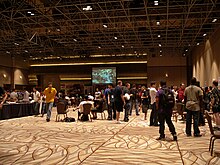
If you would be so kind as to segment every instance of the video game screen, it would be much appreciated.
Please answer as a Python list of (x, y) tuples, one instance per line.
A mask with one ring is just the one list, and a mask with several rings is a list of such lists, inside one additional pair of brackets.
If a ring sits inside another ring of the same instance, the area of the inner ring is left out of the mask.
[(116, 67), (93, 67), (92, 70), (92, 83), (95, 84), (116, 84)]

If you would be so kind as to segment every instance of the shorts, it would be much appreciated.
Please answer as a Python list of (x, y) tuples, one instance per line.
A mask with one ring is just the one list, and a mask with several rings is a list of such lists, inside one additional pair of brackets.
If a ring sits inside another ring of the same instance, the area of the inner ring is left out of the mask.
[(117, 112), (123, 112), (123, 103), (121, 102), (115, 102), (115, 107)]
[(148, 105), (142, 105), (142, 111), (143, 113), (147, 113), (147, 111), (149, 107)]

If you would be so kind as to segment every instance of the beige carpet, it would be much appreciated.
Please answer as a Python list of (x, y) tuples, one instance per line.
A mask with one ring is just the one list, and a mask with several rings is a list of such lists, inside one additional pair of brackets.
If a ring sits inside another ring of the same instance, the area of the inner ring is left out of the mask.
[[(55, 122), (56, 110), (55, 108), (52, 114), (52, 120), (48, 124), (45, 120), (45, 117), (35, 117), (33, 116), (0, 121), (0, 164), (44, 164), (48, 165), (57, 164), (81, 164), (85, 165), (96, 164), (110, 165), (125, 164), (127, 165), (132, 164), (151, 164), (149, 165), (158, 164), (186, 165), (191, 164), (200, 165), (213, 164), (220, 165), (220, 158), (216, 156), (211, 157), (208, 148), (210, 136), (208, 126), (199, 127), (203, 136), (200, 138), (186, 137), (184, 133), (185, 123), (179, 121), (174, 123), (178, 134), (178, 142), (173, 142), (167, 126), (166, 129), (166, 141), (160, 141), (154, 140), (159, 136), (158, 131), (158, 127), (148, 127), (148, 121), (143, 121), (143, 115), (130, 117), (130, 121), (119, 124), (115, 124), (115, 121), (100, 120), (94, 120), (91, 122), (77, 122), (71, 123), (59, 122)], [(216, 140), (215, 150), (220, 152), (220, 141)], [(77, 113), (70, 111), (68, 115), (76, 118)]]

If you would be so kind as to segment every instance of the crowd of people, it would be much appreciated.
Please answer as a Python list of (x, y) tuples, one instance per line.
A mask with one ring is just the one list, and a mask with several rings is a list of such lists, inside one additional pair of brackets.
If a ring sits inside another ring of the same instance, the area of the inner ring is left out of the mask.
[(52, 108), (55, 104), (56, 100), (63, 102), (67, 105), (73, 106), (73, 103), (78, 112), (78, 119), (83, 121), (88, 120), (88, 116), (83, 116), (83, 104), (91, 104), (92, 119), (97, 119), (97, 113), (106, 109), (108, 113), (108, 120), (115, 120), (116, 124), (121, 124), (120, 115), (123, 112), (123, 121), (128, 123), (129, 118), (132, 114), (134, 109), (136, 116), (139, 116), (141, 112), (145, 114), (143, 120), (147, 120), (147, 114), (150, 108), (149, 126), (159, 126), (159, 136), (158, 140), (161, 140), (165, 138), (165, 122), (166, 122), (173, 137), (173, 140), (177, 140), (177, 136), (176, 131), (171, 119), (173, 110), (175, 107), (176, 103), (181, 103), (184, 105), (184, 109), (187, 113), (185, 118), (186, 120), (186, 136), (192, 136), (191, 126), (193, 119), (194, 137), (201, 137), (199, 126), (201, 125), (205, 125), (204, 110), (210, 111), (213, 113), (214, 121), (216, 125), (215, 129), (220, 130), (220, 118), (219, 114), (220, 110), (220, 92), (217, 81), (213, 81), (212, 86), (203, 88), (199, 86), (199, 82), (194, 78), (191, 79), (191, 84), (187, 87), (182, 83), (178, 88), (177, 86), (167, 87), (166, 82), (162, 80), (158, 88), (156, 86), (158, 82), (151, 82), (149, 87), (142, 86), (128, 83), (124, 85), (120, 79), (115, 87), (113, 84), (108, 84), (106, 88), (101, 90), (97, 88), (94, 95), (90, 94), (74, 98), (75, 101), (70, 101), (70, 98), (62, 92), (57, 93), (57, 92), (50, 82), (47, 87), (41, 94), (35, 87), (30, 94), (25, 88), (23, 92), (18, 92), (14, 89), (9, 94), (0, 87), (1, 103), (1, 107), (6, 100), (15, 101), (21, 100), (25, 102), (30, 100), (30, 96), (35, 105), (36, 116), (40, 110), (42, 117), (46, 112), (46, 121), (50, 122)]

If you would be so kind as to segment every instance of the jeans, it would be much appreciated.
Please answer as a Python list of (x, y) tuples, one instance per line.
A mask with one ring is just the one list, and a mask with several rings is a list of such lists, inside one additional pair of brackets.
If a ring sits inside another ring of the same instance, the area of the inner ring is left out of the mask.
[(172, 135), (175, 135), (176, 133), (175, 128), (171, 120), (172, 114), (168, 113), (159, 113), (158, 116), (159, 121), (160, 125), (159, 129), (160, 137), (165, 138), (165, 132), (164, 134), (165, 128), (165, 120), (167, 124)]
[(49, 102), (51, 103), (46, 103), (47, 119), (50, 119), (51, 117), (51, 113), (53, 105), (53, 102)]
[(131, 100), (130, 104), (131, 102), (131, 107), (129, 111), (129, 115), (133, 115), (132, 114), (133, 105), (135, 105), (136, 115), (140, 114), (139, 113), (139, 104), (138, 99), (133, 99), (135, 100)]
[(40, 103), (36, 102), (34, 102), (34, 115), (38, 115), (39, 113), (39, 109)]
[(109, 113), (108, 111), (109, 117), (111, 120), (112, 118), (112, 112), (113, 114), (113, 119), (116, 119), (116, 113), (115, 106), (114, 102), (110, 102), (109, 109)]
[(154, 104), (151, 104), (151, 109), (152, 109), (150, 117), (150, 123), (151, 127), (153, 125), (157, 126), (155, 125), (158, 125), (158, 111), (156, 109), (156, 103), (152, 103)]
[(125, 106), (124, 107), (125, 111), (124, 116), (124, 120), (129, 120), (128, 115), (129, 117), (129, 112), (131, 108), (131, 102), (126, 102)]
[(191, 135), (191, 131), (192, 119), (193, 117), (193, 125), (194, 131), (194, 135), (198, 135), (200, 134), (199, 125), (199, 119), (200, 111), (191, 111), (186, 109), (187, 113), (186, 118), (186, 133), (187, 135)]

